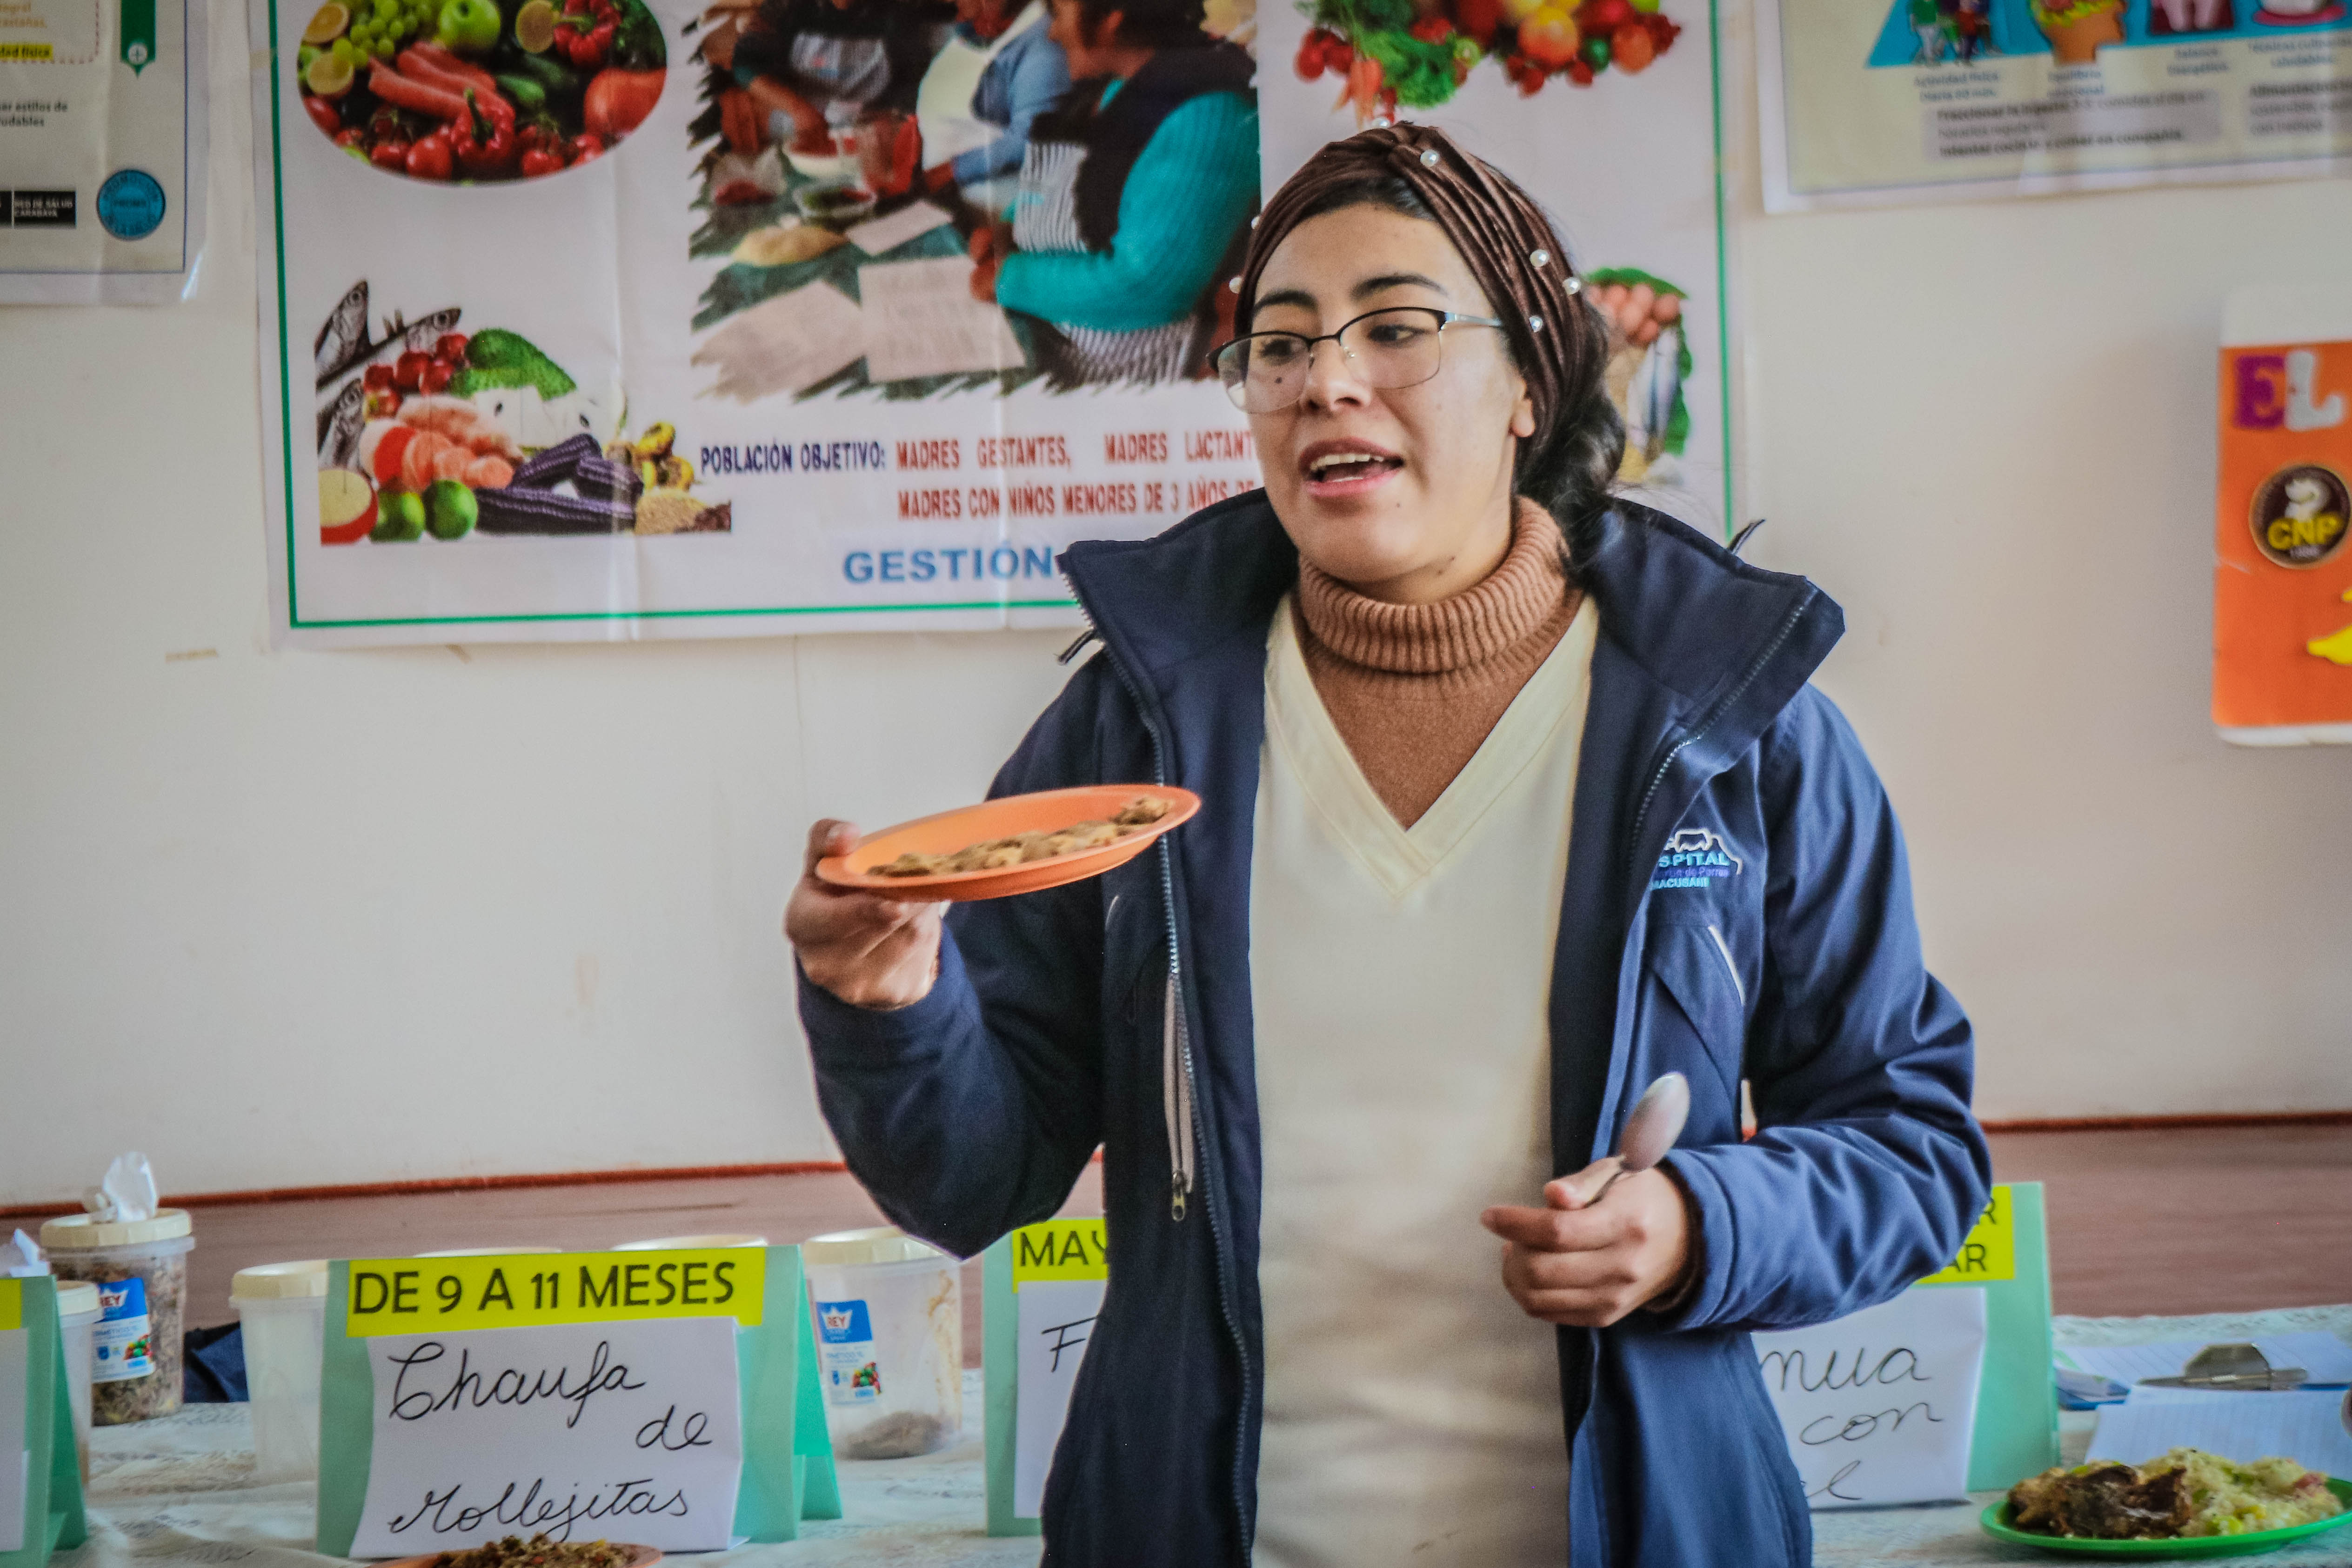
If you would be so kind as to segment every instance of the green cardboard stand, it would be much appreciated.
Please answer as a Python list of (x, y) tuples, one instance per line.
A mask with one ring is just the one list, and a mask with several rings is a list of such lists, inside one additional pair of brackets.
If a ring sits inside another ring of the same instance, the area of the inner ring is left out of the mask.
[(16, 1320), (16, 1331), (27, 1334), (26, 1405), (23, 1415), (26, 1461), (24, 1537), (9, 1550), (0, 1550), (0, 1568), (42, 1568), (55, 1550), (78, 1548), (86, 1539), (86, 1525), (55, 1281), (46, 1275), (0, 1280), (0, 1322)]
[(1041, 1520), (1013, 1514), (1013, 1489), (1017, 1404), (1018, 1315), (1013, 1279), (1013, 1238), (1008, 1234), (983, 1252), (983, 1374), (987, 1534), (992, 1537), (1035, 1536), (1042, 1532)]
[[(753, 1542), (796, 1540), (800, 1521), (842, 1518), (842, 1500), (825, 1423), (800, 1248), (766, 1248), (762, 1322), (737, 1331), (738, 1375), (744, 1457), (732, 1532)], [(346, 1336), (350, 1264), (341, 1260), (331, 1264), (320, 1395), (320, 1451), (317, 1550), (346, 1556), (362, 1523), (372, 1449), (374, 1388), (365, 1340)], [(0, 1568), (16, 1567), (0, 1557)]]
[(1967, 1484), (1972, 1492), (2001, 1490), (2059, 1462), (2058, 1408), (2053, 1365), (2052, 1309), (2042, 1186), (2039, 1182), (2001, 1185), (1970, 1238), (1972, 1245), (2006, 1224), (2011, 1231), (2002, 1249), (2014, 1261), (2011, 1269), (1986, 1268), (1980, 1248), (1974, 1258), (1968, 1244), (1951, 1268), (1914, 1289), (1981, 1288), (1987, 1300), (1987, 1343), (1979, 1385)]

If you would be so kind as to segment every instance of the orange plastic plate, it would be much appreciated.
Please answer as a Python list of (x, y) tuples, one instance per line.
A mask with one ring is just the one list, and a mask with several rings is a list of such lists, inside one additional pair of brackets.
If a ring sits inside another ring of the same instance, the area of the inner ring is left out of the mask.
[[(899, 824), (866, 836), (849, 854), (821, 859), (815, 872), (821, 881), (905, 901), (971, 901), (1034, 892), (1098, 875), (1131, 860), (1161, 835), (1195, 815), (1202, 802), (1196, 794), (1178, 787), (1143, 784), (1087, 786), (1006, 797)], [(974, 843), (1036, 831), (1056, 831), (1082, 821), (1107, 820), (1138, 795), (1171, 800), (1173, 809), (1158, 821), (1108, 845), (999, 869), (911, 877), (870, 875), (866, 868), (894, 861), (902, 853), (945, 854)]]

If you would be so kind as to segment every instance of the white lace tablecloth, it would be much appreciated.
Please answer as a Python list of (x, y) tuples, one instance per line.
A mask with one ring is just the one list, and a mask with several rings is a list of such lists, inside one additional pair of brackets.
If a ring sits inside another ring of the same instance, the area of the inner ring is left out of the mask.
[[(328, 1568), (343, 1561), (312, 1552), (314, 1483), (254, 1484), (247, 1406), (191, 1406), (169, 1418), (93, 1432), (89, 1542), (53, 1560), (53, 1568)], [(917, 1568), (1032, 1568), (1041, 1551), (1037, 1539), (992, 1540), (985, 1535), (979, 1374), (968, 1371), (965, 1403), (970, 1427), (966, 1441), (939, 1454), (908, 1460), (844, 1462), (839, 1467), (845, 1519), (806, 1524), (803, 1540), (698, 1557), (712, 1568), (767, 1568), (771, 1565), (884, 1563)], [(1983, 1494), (1967, 1505), (1815, 1514), (1816, 1568), (1945, 1568), (1948, 1565), (2057, 1562), (2053, 1556), (1994, 1542), (1978, 1529), (1977, 1515), (1997, 1494)], [(2055, 1320), (2059, 1345), (2115, 1344), (2179, 1339), (2210, 1341), (2313, 1329), (2327, 1330), (2352, 1343), (2352, 1305), (2227, 1316)], [(2285, 1568), (2352, 1568), (2352, 1527), (2261, 1559)], [(2063, 1457), (2076, 1461), (2087, 1448), (2093, 1416), (2070, 1413), (2063, 1418)]]

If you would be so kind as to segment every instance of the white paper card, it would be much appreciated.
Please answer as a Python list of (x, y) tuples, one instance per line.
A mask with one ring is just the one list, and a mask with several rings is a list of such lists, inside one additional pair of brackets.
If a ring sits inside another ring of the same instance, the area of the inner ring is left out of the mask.
[(928, 202), (917, 202), (894, 213), (869, 220), (844, 231), (847, 239), (862, 250), (877, 256), (935, 228), (951, 222), (950, 214)]
[(2352, 1476), (2352, 1438), (2344, 1426), (2345, 1396), (2336, 1391), (2265, 1392), (2135, 1388), (2126, 1403), (2103, 1408), (2087, 1456), (2137, 1466), (2177, 1447), (2193, 1447), (2240, 1462), (2279, 1456), (2333, 1476)]
[(29, 1330), (19, 1328), (0, 1333), (0, 1552), (22, 1549), (25, 1538), (25, 1504), (28, 1485), (30, 1455), (26, 1444), (26, 1408), (30, 1393), (27, 1373)]
[(853, 363), (866, 352), (865, 317), (858, 304), (827, 283), (811, 283), (773, 298), (738, 315), (713, 331), (692, 354), (693, 365), (718, 367), (719, 378), (708, 393), (746, 403), (772, 395), (805, 391)]
[(1025, 356), (996, 305), (972, 298), (970, 287), (973, 264), (961, 256), (867, 265), (858, 271), (867, 329), (866, 362), (869, 380), (881, 382), (959, 373), (992, 371), (1025, 363)]
[(557, 1540), (609, 1538), (675, 1551), (721, 1550), (730, 1543), (742, 1451), (734, 1321), (690, 1318), (378, 1337), (368, 1342), (374, 1396), (373, 1448), (362, 1521), (352, 1551), (356, 1557), (411, 1556), (542, 1530)]
[[(2119, 1346), (2066, 1347), (2058, 1354), (2075, 1368), (2130, 1385), (2146, 1378), (2180, 1375), (2187, 1362), (2210, 1342), (2188, 1340)], [(2327, 1332), (2312, 1331), (2250, 1339), (2273, 1367), (2301, 1367), (2306, 1372), (2306, 1381), (2315, 1385), (2342, 1385), (2352, 1381), (2352, 1347)]]
[(1087, 1342), (1100, 1308), (1107, 1282), (1097, 1281), (1032, 1281), (1022, 1286), (1017, 1295), (1020, 1340), (1017, 1370), (1013, 1514), (1021, 1519), (1040, 1515), (1043, 1491)]
[(1987, 1333), (1986, 1302), (1982, 1288), (1936, 1287), (1916, 1290), (1831, 1323), (1753, 1336), (1761, 1368), (1811, 1508), (1818, 1510), (1963, 1499)]

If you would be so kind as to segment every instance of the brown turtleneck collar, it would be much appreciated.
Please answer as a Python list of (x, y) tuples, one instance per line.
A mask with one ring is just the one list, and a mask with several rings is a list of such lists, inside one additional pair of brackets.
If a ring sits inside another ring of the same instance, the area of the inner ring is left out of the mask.
[(1478, 584), (1446, 599), (1427, 604), (1399, 605), (1369, 599), (1302, 559), (1296, 599), (1302, 653), (1324, 706), (1373, 789), (1399, 822), (1409, 827), (1430, 808), (1474, 755), (1517, 694), (1565, 634), (1580, 601), (1562, 570), (1560, 531), (1543, 508), (1522, 497), (1516, 506), (1511, 545), (1498, 567)]

